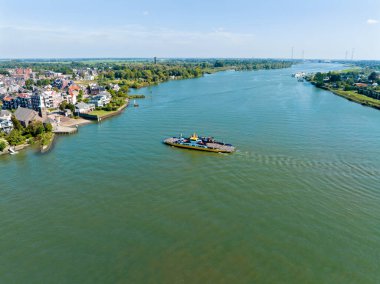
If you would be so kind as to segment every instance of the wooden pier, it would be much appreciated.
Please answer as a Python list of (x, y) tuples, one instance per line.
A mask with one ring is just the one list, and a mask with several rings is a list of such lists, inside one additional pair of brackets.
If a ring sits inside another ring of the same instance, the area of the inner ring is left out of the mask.
[(59, 126), (52, 132), (59, 135), (66, 135), (73, 134), (78, 132), (78, 127), (69, 127), (63, 126)]

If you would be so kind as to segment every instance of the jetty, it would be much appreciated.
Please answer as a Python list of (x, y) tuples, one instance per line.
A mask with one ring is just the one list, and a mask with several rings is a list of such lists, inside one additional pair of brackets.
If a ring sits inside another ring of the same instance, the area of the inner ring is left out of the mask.
[(55, 130), (54, 129), (53, 133), (61, 135), (65, 135), (77, 133), (78, 131), (78, 127), (59, 126), (57, 126)]

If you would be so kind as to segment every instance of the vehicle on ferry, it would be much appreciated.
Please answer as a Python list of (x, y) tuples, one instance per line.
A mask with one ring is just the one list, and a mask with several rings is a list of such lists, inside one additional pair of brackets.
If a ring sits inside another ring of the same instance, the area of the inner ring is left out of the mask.
[(225, 143), (216, 141), (213, 137), (199, 137), (195, 132), (193, 135), (187, 138), (182, 137), (182, 135), (179, 137), (173, 137), (165, 139), (163, 142), (168, 145), (176, 147), (203, 151), (223, 153), (231, 153), (235, 151), (235, 147), (230, 144)]

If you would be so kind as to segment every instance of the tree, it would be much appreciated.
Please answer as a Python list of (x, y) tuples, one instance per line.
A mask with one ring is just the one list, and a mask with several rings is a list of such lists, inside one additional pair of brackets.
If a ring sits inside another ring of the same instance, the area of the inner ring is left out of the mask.
[(21, 124), (16, 118), (14, 115), (12, 115), (11, 120), (13, 124), (14, 129), (19, 130), (23, 130), (23, 126)]
[(10, 145), (15, 146), (15, 145), (19, 145), (25, 142), (25, 137), (23, 136), (22, 135), (21, 131), (17, 130), (18, 129), (13, 129), (9, 134), (7, 138), (6, 139)]
[(337, 82), (341, 80), (341, 78), (339, 74), (334, 74), (333, 72), (330, 76), (330, 82)]
[(66, 109), (70, 109), (73, 114), (75, 111), (75, 106), (72, 104), (70, 103), (66, 105)]
[(34, 122), (30, 123), (26, 129), (26, 132), (31, 134), (34, 138), (35, 137), (44, 132), (45, 130), (43, 123), (40, 121), (32, 121)]
[(68, 102), (64, 101), (59, 105), (59, 109), (62, 111), (64, 111), (66, 109), (67, 103)]
[(34, 83), (35, 82), (31, 79), (27, 79), (25, 82), (25, 87), (28, 89), (32, 89), (32, 87)]
[(73, 114), (75, 111), (75, 106), (73, 104), (69, 103), (68, 103), (65, 101), (64, 101), (60, 104), (59, 108), (62, 112), (63, 111), (66, 109), (70, 109), (72, 112)]
[(79, 92), (77, 98), (78, 102), (81, 102), (83, 98), (83, 90), (79, 90)]
[(318, 82), (322, 81), (323, 82), (324, 77), (322, 73), (321, 72), (317, 72), (314, 77), (314, 80)]
[(372, 81), (376, 81), (378, 77), (378, 74), (376, 72), (372, 72), (368, 77), (368, 80)]
[(45, 123), (45, 131), (48, 132), (52, 132), (53, 128), (51, 123), (47, 123), (46, 125)]
[(0, 140), (0, 152), (1, 152), (5, 149), (7, 145), (5, 141), (4, 140)]
[(215, 60), (214, 67), (223, 67), (224, 65), (224, 63), (222, 61), (218, 60), (216, 62)]

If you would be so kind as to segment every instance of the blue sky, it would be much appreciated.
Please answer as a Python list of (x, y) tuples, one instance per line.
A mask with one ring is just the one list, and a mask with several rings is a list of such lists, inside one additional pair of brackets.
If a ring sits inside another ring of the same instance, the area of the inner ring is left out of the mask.
[(206, 0), (178, 1), (170, 0), (151, 1), (146, 0), (132, 1), (110, 0), (106, 1), (92, 0), (60, 1), (48, 0), (0, 0), (0, 58), (63, 57), (220, 57), (290, 58), (293, 45), (295, 58), (301, 58), (303, 50), (305, 58), (329, 58), (344, 59), (347, 51), (349, 59), (354, 48), (354, 59), (380, 59), (380, 0), (324, 0), (250, 1), (242, 0), (226, 1)]

